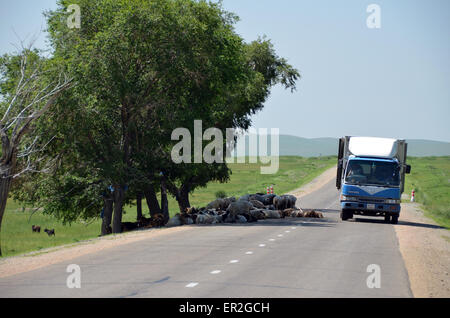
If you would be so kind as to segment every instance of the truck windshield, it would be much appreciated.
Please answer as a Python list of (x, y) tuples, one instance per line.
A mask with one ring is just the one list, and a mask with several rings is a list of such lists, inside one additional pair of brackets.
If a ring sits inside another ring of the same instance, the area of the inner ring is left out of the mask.
[(393, 187), (399, 186), (400, 182), (399, 171), (399, 164), (394, 162), (361, 160), (352, 160), (348, 163), (345, 180), (347, 184), (362, 185), (388, 186)]

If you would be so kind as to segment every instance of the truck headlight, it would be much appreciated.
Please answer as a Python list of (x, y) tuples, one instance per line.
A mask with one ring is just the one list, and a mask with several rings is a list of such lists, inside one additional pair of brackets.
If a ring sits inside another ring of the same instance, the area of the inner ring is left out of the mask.
[(386, 202), (384, 203), (391, 204), (400, 204), (401, 202), (400, 200), (388, 199), (384, 201)]
[(341, 195), (341, 201), (358, 201), (358, 198), (357, 197), (349, 196)]

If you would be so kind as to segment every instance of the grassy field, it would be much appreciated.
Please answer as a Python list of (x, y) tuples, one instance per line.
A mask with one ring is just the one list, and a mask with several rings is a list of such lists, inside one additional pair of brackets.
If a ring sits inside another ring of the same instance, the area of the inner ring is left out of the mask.
[[(30, 217), (31, 212), (23, 212), (21, 206), (15, 202), (9, 201), (6, 209), (1, 231), (2, 249), (4, 257), (61, 245), (73, 243), (99, 236), (101, 220), (99, 219), (87, 224), (80, 222), (64, 226), (53, 217), (37, 212)], [(199, 207), (204, 206), (215, 198), (215, 193), (220, 190), (225, 191), (228, 196), (239, 196), (249, 193), (264, 192), (267, 186), (273, 185), (276, 193), (282, 194), (295, 189), (310, 181), (336, 163), (335, 157), (310, 158), (290, 157), (280, 157), (280, 169), (276, 175), (260, 175), (260, 164), (234, 164), (230, 165), (233, 172), (231, 179), (227, 184), (211, 183), (208, 187), (194, 192), (191, 197), (191, 205)], [(124, 221), (134, 221), (136, 217), (136, 210), (134, 206), (125, 206)], [(175, 200), (170, 197), (169, 204), (171, 215), (178, 213), (178, 206)], [(55, 229), (56, 237), (49, 237), (43, 232), (44, 228)], [(43, 228), (41, 233), (32, 233), (31, 225), (39, 225)], [(144, 211), (148, 216), (148, 210), (144, 202)]]
[(412, 166), (412, 173), (406, 177), (406, 182), (405, 193), (410, 194), (414, 188), (416, 201), (423, 205), (426, 215), (434, 220), (440, 225), (450, 229), (450, 156), (445, 157), (435, 157), (413, 158), (408, 159), (408, 163)]

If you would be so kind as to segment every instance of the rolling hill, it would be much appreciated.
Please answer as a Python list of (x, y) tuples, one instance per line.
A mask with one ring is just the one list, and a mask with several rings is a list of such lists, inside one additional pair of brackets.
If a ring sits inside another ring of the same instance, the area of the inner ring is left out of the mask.
[[(316, 138), (310, 139), (288, 135), (280, 135), (279, 144), (280, 156), (293, 156), (310, 157), (336, 155), (338, 146), (338, 138)], [(408, 155), (414, 157), (439, 156), (450, 156), (450, 143), (437, 141), (415, 139), (411, 139), (406, 141), (408, 142)], [(248, 146), (249, 142), (248, 136), (246, 139), (246, 155), (249, 156)], [(268, 147), (270, 150), (270, 140), (269, 138)]]

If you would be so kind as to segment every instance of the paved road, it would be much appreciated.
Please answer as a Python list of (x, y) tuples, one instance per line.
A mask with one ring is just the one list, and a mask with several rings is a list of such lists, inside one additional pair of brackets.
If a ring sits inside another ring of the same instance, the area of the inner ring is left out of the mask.
[[(334, 181), (330, 181), (324, 187), (300, 200), (301, 207), (323, 209), (326, 220), (302, 219), (269, 220), (248, 225), (199, 226), (160, 239), (156, 238), (138, 242), (84, 256), (65, 262), (0, 280), (0, 297), (412, 297), (407, 274), (399, 249), (393, 225), (367, 219), (345, 222), (339, 221), (338, 204), (338, 193), (334, 186)], [(81, 289), (69, 289), (66, 285), (67, 276), (66, 269), (69, 264), (78, 264), (81, 268)], [(366, 281), (369, 275), (366, 267), (375, 263), (381, 267), (381, 289), (368, 289)]]

